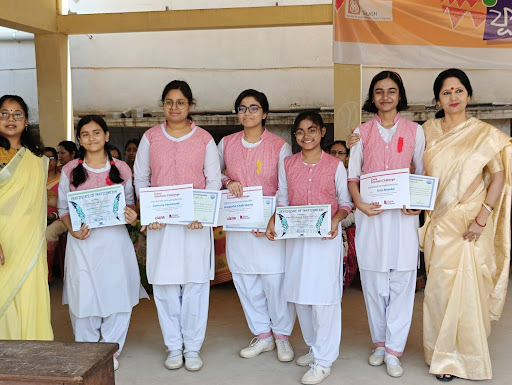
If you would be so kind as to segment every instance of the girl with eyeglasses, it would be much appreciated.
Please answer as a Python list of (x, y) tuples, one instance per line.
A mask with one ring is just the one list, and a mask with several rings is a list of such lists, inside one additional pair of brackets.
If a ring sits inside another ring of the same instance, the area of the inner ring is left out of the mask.
[[(67, 163), (62, 169), (59, 186), (58, 203), (60, 219), (70, 233), (67, 238), (63, 295), (63, 304), (68, 304), (71, 322), (76, 342), (114, 342), (119, 344), (119, 349), (114, 356), (114, 371), (120, 366), (117, 358), (123, 350), (133, 307), (138, 304), (139, 298), (148, 297), (141, 285), (135, 252), (126, 227), (122, 225), (91, 229), (84, 223), (78, 231), (73, 230), (70, 217), (67, 194), (72, 191), (79, 191), (119, 184), (123, 186), (127, 206), (135, 204), (131, 172), (127, 164), (112, 157), (108, 143), (110, 134), (104, 120), (96, 115), (86, 115), (78, 122), (76, 136), (80, 142), (79, 157)], [(131, 215), (125, 213), (125, 218), (128, 223), (132, 221)]]
[(19, 95), (5, 95), (0, 98), (0, 340), (53, 340), (50, 312), (50, 299), (47, 280), (48, 276), (46, 256), (44, 245), (45, 220), (47, 207), (46, 186), (48, 159), (44, 157), (39, 135), (32, 133), (28, 126), (28, 106)]
[[(286, 244), (285, 277), (283, 285), (285, 300), (295, 307), (305, 342), (310, 348), (309, 353), (299, 358), (296, 364), (310, 367), (301, 380), (303, 384), (318, 384), (330, 374), (332, 363), (338, 358), (341, 335), (342, 262), (343, 244), (338, 236), (341, 231), (341, 221), (351, 212), (352, 204), (347, 188), (347, 177), (344, 165), (336, 158), (322, 151), (321, 143), (326, 131), (320, 114), (314, 111), (306, 111), (298, 115), (294, 124), (295, 138), (302, 151), (285, 159), (279, 169), (279, 188), (276, 195), (278, 206), (298, 206), (320, 204), (331, 204), (331, 230), (328, 237), (279, 240), (275, 243)], [(267, 239), (275, 240), (275, 215), (269, 222), (266, 232)]]
[(358, 263), (372, 341), (376, 348), (367, 360), (371, 366), (379, 366), (385, 363), (388, 375), (399, 378), (403, 373), (399, 358), (404, 351), (412, 318), (419, 252), (418, 243), (419, 211), (405, 209), (381, 210), (379, 205), (362, 202), (359, 190), (359, 180), (362, 175), (374, 172), (408, 168), (413, 163), (416, 174), (423, 174), (423, 154), (425, 146), (425, 137), (421, 126), (400, 116), (399, 111), (407, 109), (407, 101), (404, 86), (399, 75), (391, 71), (382, 71), (372, 79), (363, 110), (376, 113), (374, 118), (356, 128), (354, 133), (361, 135), (361, 139), (351, 150), (348, 172), (349, 176), (349, 188), (355, 205), (356, 235), (355, 240)]
[[(153, 286), (153, 291), (164, 342), (169, 352), (164, 364), (167, 369), (179, 369), (185, 359), (185, 369), (192, 371), (200, 370), (203, 364), (199, 353), (205, 337), (208, 316), (210, 281), (214, 279), (214, 269), (215, 265), (212, 228), (203, 226), (200, 222), (194, 221), (186, 226), (182, 225), (151, 223), (147, 235), (147, 279)], [(194, 105), (194, 100), (189, 86), (185, 81), (174, 80), (166, 85), (161, 96), (166, 121), (146, 131), (140, 142), (134, 164), (135, 182), (136, 190), (146, 187), (168, 186), (184, 184), (192, 184), (195, 189), (219, 190), (221, 186), (221, 172), (215, 143), (211, 135), (203, 129), (195, 125), (189, 114)]]
[[(254, 230), (251, 232), (226, 232), (226, 255), (235, 286), (243, 308), (249, 328), (254, 337), (248, 346), (240, 351), (240, 355), (245, 358), (253, 358), (261, 353), (273, 350), (277, 343), (277, 355), (279, 360), (285, 362), (293, 360), (294, 354), (288, 339), (293, 329), (295, 318), (294, 308), (284, 299), (283, 286), (285, 267), (285, 242), (274, 243), (267, 241), (265, 233)], [(291, 147), (285, 140), (267, 130), (264, 125), (270, 108), (266, 95), (253, 89), (247, 89), (238, 96), (235, 102), (235, 111), (244, 130), (223, 138), (218, 145), (221, 168), (226, 171), (223, 177), (223, 184), (233, 195), (242, 196), (243, 187), (256, 186), (263, 186), (263, 196), (275, 196), (278, 186), (278, 167), (291, 152)]]

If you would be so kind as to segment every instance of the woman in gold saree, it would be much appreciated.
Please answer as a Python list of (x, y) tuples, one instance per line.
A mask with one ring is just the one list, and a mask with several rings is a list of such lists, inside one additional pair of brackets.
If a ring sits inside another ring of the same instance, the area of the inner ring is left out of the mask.
[(425, 360), (430, 366), (430, 371), (439, 381), (449, 381), (456, 377), (475, 380), (492, 379), (492, 371), (487, 340), (490, 330), (490, 321), (499, 319), (504, 303), (507, 288), (510, 259), (511, 158), (512, 148), (511, 138), (494, 127), (475, 118), (467, 118), (466, 107), (472, 95), (471, 85), (465, 73), (457, 69), (449, 69), (439, 74), (434, 84), (435, 98), (442, 110), (432, 119), (423, 124), (427, 144), (424, 156), (425, 174), (439, 178), (439, 186), (435, 209), (426, 213), (425, 225), (420, 229), (420, 244), (424, 251), (427, 274), (423, 312), (424, 346)]
[(12, 95), (6, 95), (0, 98), (0, 339), (39, 340), (53, 340), (53, 334), (50, 321), (50, 301), (47, 281), (46, 244), (45, 240), (46, 218), (46, 184), (48, 161), (47, 157), (41, 157), (42, 153), (41, 145), (28, 130), (28, 107), (21, 97)]

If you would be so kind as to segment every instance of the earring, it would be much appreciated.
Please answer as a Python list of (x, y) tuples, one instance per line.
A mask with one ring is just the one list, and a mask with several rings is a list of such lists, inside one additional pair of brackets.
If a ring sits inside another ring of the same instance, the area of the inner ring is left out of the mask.
[(26, 125), (25, 130), (27, 133), (28, 131), (28, 125)]

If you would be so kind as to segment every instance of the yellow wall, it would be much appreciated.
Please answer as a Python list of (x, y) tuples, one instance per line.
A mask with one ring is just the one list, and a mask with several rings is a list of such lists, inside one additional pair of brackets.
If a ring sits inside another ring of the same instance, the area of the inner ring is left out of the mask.
[(0, 0), (0, 26), (16, 29), (31, 33), (46, 32), (57, 32), (56, 25), (58, 4), (60, 4), (60, 0)]
[(361, 93), (362, 69), (360, 65), (334, 64), (334, 135), (336, 140), (345, 140), (352, 130), (361, 123)]

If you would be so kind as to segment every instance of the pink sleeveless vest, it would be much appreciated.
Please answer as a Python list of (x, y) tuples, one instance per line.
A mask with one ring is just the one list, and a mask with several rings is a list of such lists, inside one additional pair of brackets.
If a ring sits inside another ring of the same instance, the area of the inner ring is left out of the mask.
[(363, 140), (363, 174), (394, 169), (410, 168), (415, 142), (418, 123), (402, 118), (398, 113), (393, 122), (398, 123), (397, 130), (389, 143), (385, 142), (380, 134), (376, 123), (381, 121), (377, 114), (375, 118), (359, 126), (362, 142)]
[[(65, 174), (70, 182), (70, 191), (81, 191), (90, 189), (95, 188), (108, 186), (106, 179), (110, 172), (110, 169), (100, 173), (88, 172), (87, 168), (85, 171), (87, 174), (87, 180), (76, 188), (72, 183), (72, 173), (74, 169), (78, 166), (78, 159), (74, 159), (69, 162), (63, 167), (61, 172), (65, 173)], [(120, 173), (120, 175), (123, 181), (120, 185), (124, 185), (132, 175), (131, 171), (128, 165), (124, 162), (120, 160), (114, 158), (114, 162)]]
[(212, 138), (208, 132), (191, 122), (191, 129), (196, 131), (188, 138), (180, 141), (174, 141), (166, 137), (163, 131), (164, 125), (158, 125), (148, 130), (145, 134), (150, 143), (151, 186), (155, 187), (160, 186), (167, 186), (193, 183), (193, 188), (200, 189), (204, 189), (206, 184), (204, 172), (204, 163), (206, 147)]
[(263, 188), (263, 195), (268, 196), (274, 196), (278, 188), (278, 168), (279, 156), (285, 140), (278, 136), (269, 132), (265, 129), (261, 137), (261, 142), (257, 147), (249, 148), (243, 147), (242, 140), (244, 134), (243, 130), (224, 138), (224, 159), (226, 167), (227, 175), (230, 179), (240, 182), (244, 187), (261, 185)]
[(310, 205), (321, 204), (330, 204), (332, 217), (338, 211), (338, 201), (336, 197), (335, 177), (337, 169), (340, 164), (339, 159), (323, 152), (320, 161), (315, 165), (306, 165), (302, 160), (302, 152), (301, 152), (286, 158), (284, 162), (287, 180), (289, 202), (290, 206)]

